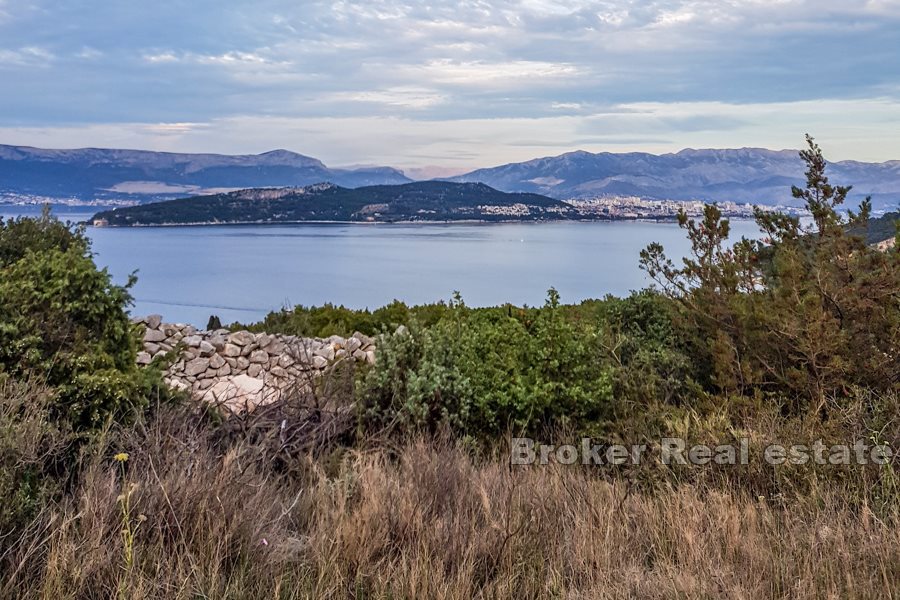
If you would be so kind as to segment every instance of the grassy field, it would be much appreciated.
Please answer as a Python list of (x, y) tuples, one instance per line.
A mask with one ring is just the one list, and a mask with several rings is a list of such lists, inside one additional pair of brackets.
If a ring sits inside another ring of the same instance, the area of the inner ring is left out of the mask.
[[(900, 592), (900, 523), (896, 509), (874, 511), (867, 498), (850, 500), (839, 484), (831, 482), (801, 497), (753, 497), (714, 477), (701, 484), (636, 485), (633, 480), (574, 466), (511, 466), (504, 448), (480, 453), (445, 439), (420, 437), (392, 445), (299, 455), (294, 462), (276, 456), (278, 433), (259, 437), (232, 435), (226, 439), (193, 411), (162, 407), (154, 418), (108, 432), (83, 452), (72, 487), (38, 508), (26, 526), (0, 540), (0, 598), (329, 598), (892, 598)], [(32, 447), (31, 461), (54, 451), (42, 439), (42, 418), (36, 413), (17, 421), (18, 448)], [(6, 388), (5, 425), (17, 406)]]

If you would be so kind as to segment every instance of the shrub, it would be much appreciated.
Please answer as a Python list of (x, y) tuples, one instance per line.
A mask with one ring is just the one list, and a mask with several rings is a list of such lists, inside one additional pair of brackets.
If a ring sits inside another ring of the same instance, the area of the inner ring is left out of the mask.
[(117, 417), (144, 403), (153, 390), (161, 390), (159, 375), (151, 370), (141, 370), (134, 364), (138, 343), (137, 332), (125, 312), (132, 300), (128, 290), (134, 281), (133, 276), (125, 286), (115, 285), (106, 269), (98, 269), (92, 258), (89, 242), (82, 229), (61, 223), (46, 212), (40, 219), (21, 218), (3, 223), (0, 229), (0, 371), (19, 377), (34, 373), (55, 389), (56, 401), (52, 407), (54, 415), (69, 420), (78, 428), (94, 428), (108, 419)]

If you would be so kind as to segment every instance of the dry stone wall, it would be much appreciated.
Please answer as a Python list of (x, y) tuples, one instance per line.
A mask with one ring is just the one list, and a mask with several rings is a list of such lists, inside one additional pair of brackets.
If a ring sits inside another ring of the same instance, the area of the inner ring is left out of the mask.
[(193, 398), (221, 406), (232, 411), (252, 410), (256, 406), (278, 400), (289, 389), (310, 384), (338, 362), (349, 361), (373, 364), (375, 360), (375, 341), (359, 332), (348, 338), (333, 336), (327, 339), (227, 330), (201, 331), (190, 325), (163, 323), (161, 315), (152, 315), (133, 320), (145, 326), (143, 337), (143, 349), (137, 356), (137, 364), (148, 365), (155, 360), (166, 360), (165, 382), (172, 388), (189, 392)]

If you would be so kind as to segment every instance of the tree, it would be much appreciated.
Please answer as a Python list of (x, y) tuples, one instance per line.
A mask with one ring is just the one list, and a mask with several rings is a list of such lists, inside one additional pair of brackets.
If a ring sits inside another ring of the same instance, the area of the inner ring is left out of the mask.
[(133, 276), (125, 286), (115, 285), (107, 269), (98, 269), (91, 254), (89, 241), (82, 228), (61, 223), (46, 212), (38, 219), (19, 218), (0, 224), (0, 376), (26, 377), (34, 374), (54, 388), (56, 398), (53, 407), (56, 416), (71, 420), (76, 428), (91, 428), (110, 418), (116, 417), (145, 402), (151, 390), (161, 388), (159, 379), (153, 372), (138, 369), (135, 362), (139, 338), (125, 311), (132, 301), (129, 290), (134, 281)]
[(852, 385), (862, 385), (874, 390), (897, 390), (900, 373), (900, 254), (880, 252), (866, 245), (864, 234), (871, 207), (868, 199), (845, 220), (837, 209), (844, 202), (851, 187), (831, 185), (825, 173), (826, 162), (814, 140), (807, 135), (807, 148), (799, 154), (807, 166), (805, 188), (793, 188), (793, 197), (803, 199), (814, 220), (811, 228), (803, 228), (796, 217), (756, 210), (756, 221), (767, 237), (764, 243), (743, 239), (727, 249), (728, 225), (714, 205), (706, 208), (703, 221), (696, 223), (682, 214), (679, 222), (687, 230), (692, 250), (682, 267), (676, 267), (657, 243), (642, 251), (641, 266), (661, 285), (664, 293), (677, 301), (696, 338), (697, 347), (704, 348), (708, 384), (720, 391), (738, 393), (763, 392), (785, 397), (796, 411), (807, 405), (819, 410), (828, 399), (844, 397)]

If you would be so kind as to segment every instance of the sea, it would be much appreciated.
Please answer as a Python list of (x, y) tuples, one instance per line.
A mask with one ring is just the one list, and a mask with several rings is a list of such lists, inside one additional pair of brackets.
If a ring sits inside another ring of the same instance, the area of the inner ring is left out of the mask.
[[(653, 283), (639, 267), (639, 252), (649, 244), (658, 241), (676, 262), (690, 250), (685, 233), (675, 222), (628, 221), (487, 224), (312, 224), (102, 228), (87, 227), (97, 264), (108, 269), (117, 283), (123, 283), (135, 272), (133, 315), (161, 314), (166, 321), (188, 323), (204, 328), (210, 315), (217, 315), (223, 323), (260, 321), (269, 312), (296, 305), (336, 304), (352, 308), (376, 308), (397, 299), (412, 305), (450, 299), (457, 290), (469, 306), (543, 304), (549, 288), (554, 287), (567, 304), (608, 295), (623, 296)], [(75, 222), (89, 220), (99, 207), (53, 207), (58, 218)], [(760, 234), (753, 220), (732, 220), (732, 237), (759, 238)], [(2, 218), (39, 215), (39, 207), (0, 205)]]

